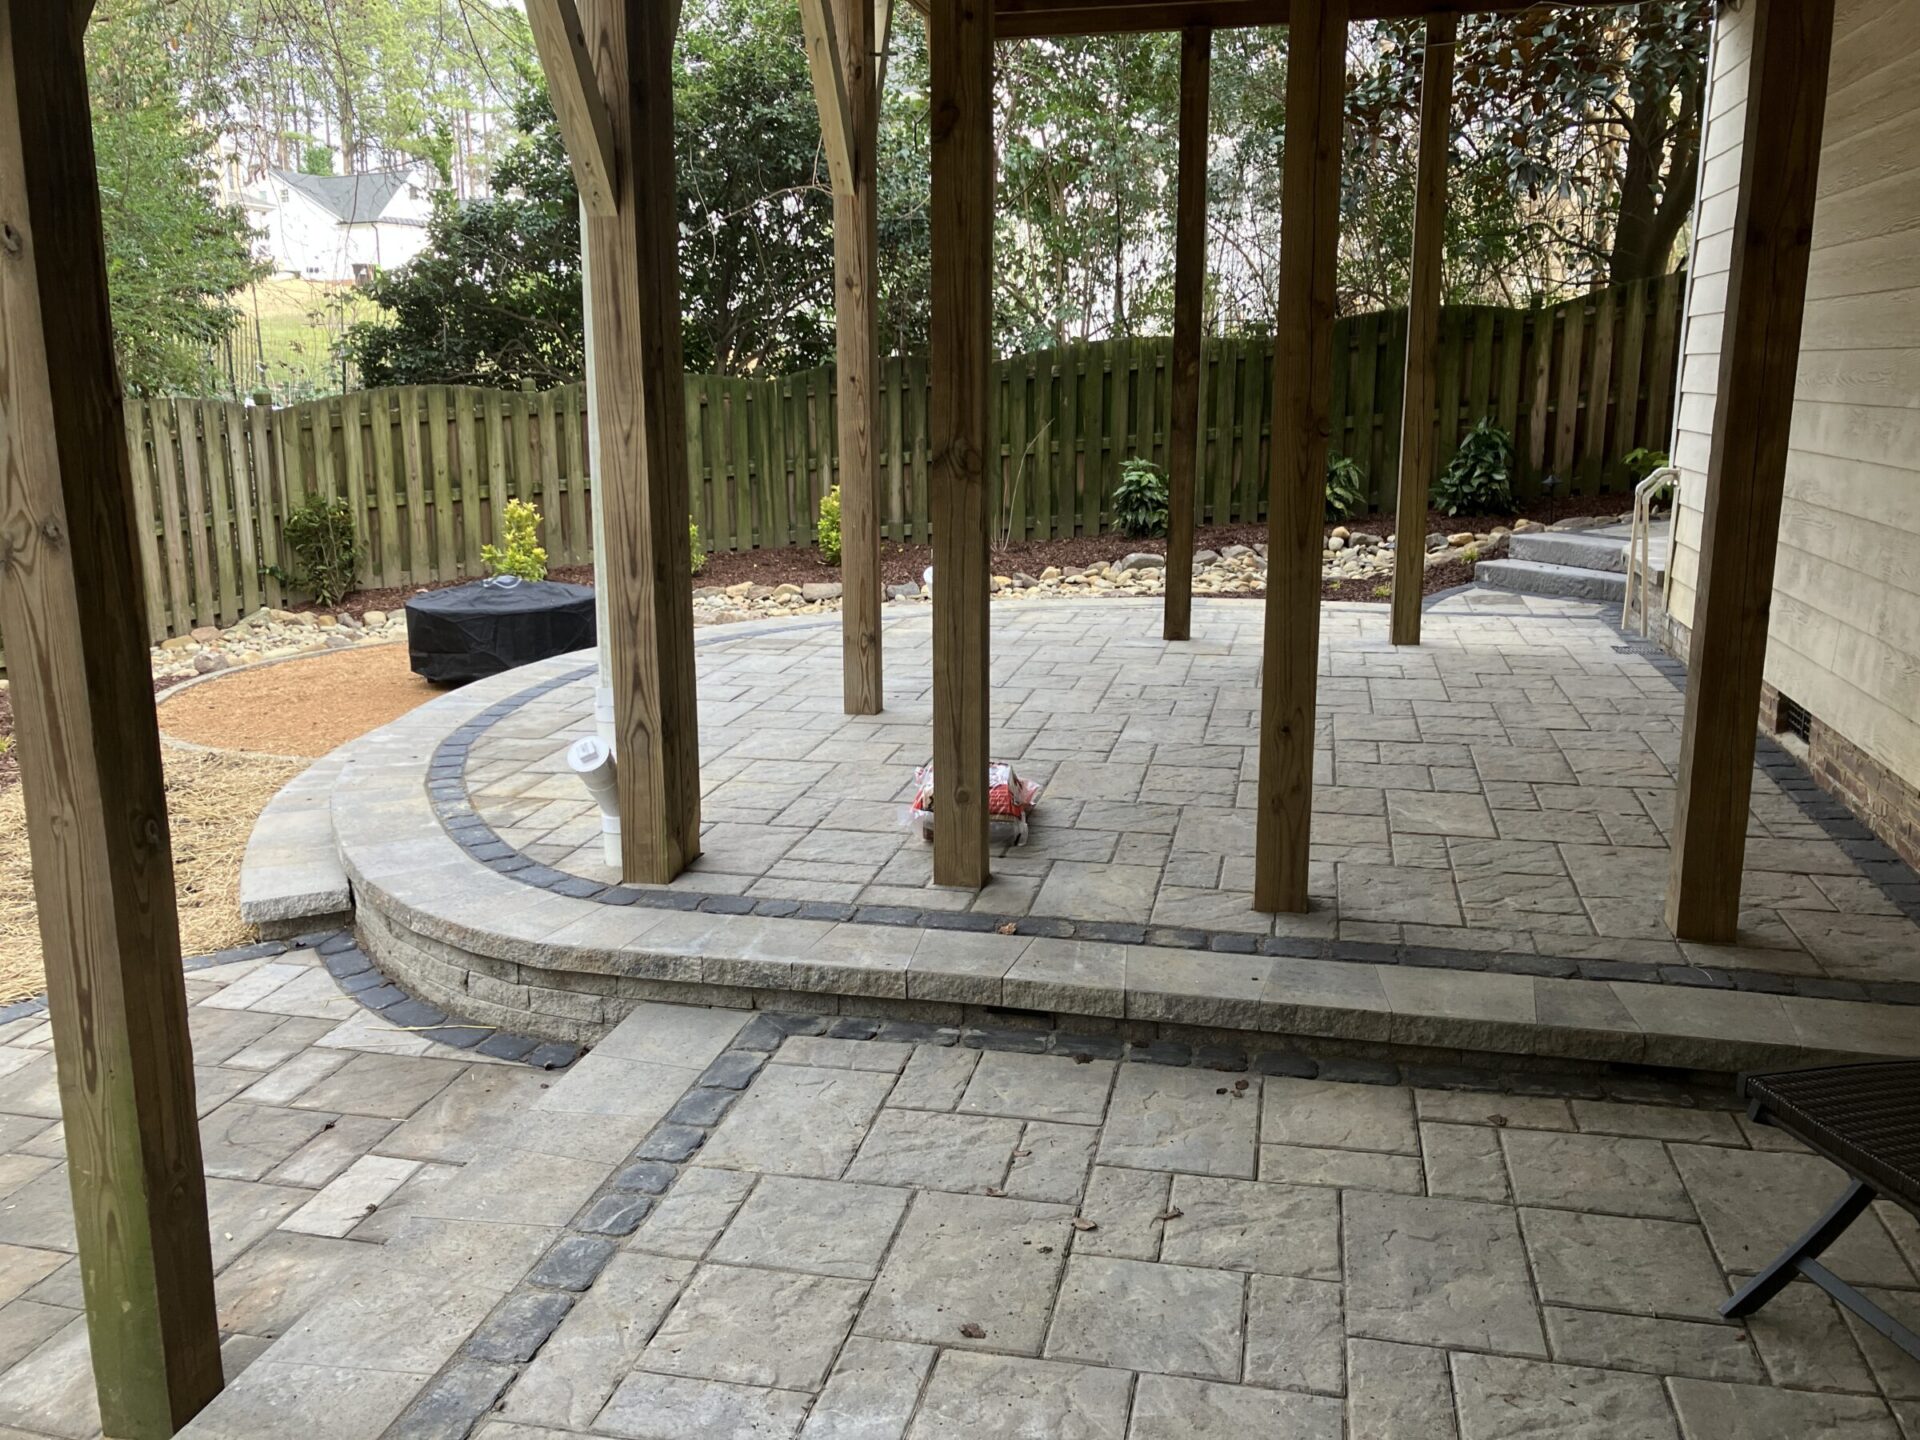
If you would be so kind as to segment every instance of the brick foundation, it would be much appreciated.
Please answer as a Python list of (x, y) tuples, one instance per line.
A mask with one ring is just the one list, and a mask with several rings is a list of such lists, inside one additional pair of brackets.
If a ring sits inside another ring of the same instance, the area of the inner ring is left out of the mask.
[[(1920, 787), (1898, 775), (1813, 713), (1804, 762), (1820, 787), (1843, 803), (1910, 867), (1920, 870)], [(1763, 684), (1758, 721), (1760, 728), (1775, 736), (1781, 732), (1779, 710), (1780, 694), (1772, 684)], [(1690, 639), (1688, 628), (1668, 616), (1663, 647), (1678, 659), (1686, 660)]]

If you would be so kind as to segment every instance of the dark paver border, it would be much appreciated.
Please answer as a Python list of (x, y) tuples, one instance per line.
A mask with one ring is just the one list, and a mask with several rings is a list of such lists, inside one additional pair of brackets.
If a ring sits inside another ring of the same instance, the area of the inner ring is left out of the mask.
[[(447, 1046), (548, 1071), (567, 1069), (584, 1052), (581, 1046), (524, 1035), (453, 1017), (438, 1006), (412, 996), (382, 973), (360, 948), (351, 930), (329, 929), (301, 934), (290, 940), (268, 940), (183, 959), (185, 974), (257, 959), (268, 959), (313, 948), (342, 994), (396, 1026)], [(45, 1014), (49, 1007), (45, 993), (0, 1007), (0, 1024)]]
[[(435, 814), (450, 837), (477, 863), (534, 888), (607, 905), (931, 929), (944, 929), (1260, 955), (1608, 982), (1655, 984), (1920, 1007), (1920, 981), (1859, 981), (1740, 967), (1586, 958), (1412, 944), (1250, 935), (1211, 929), (840, 902), (765, 899), (688, 887), (664, 888), (606, 884), (535, 862), (502, 839), (474, 809), (464, 777), (471, 748), (494, 724), (555, 690), (595, 675), (595, 666), (583, 666), (534, 685), (478, 712), (441, 740), (429, 762), (426, 785)], [(1756, 734), (1756, 760), (1810, 820), (1817, 821), (1901, 915), (1920, 925), (1920, 879), (1843, 804), (1826, 793), (1793, 755), (1770, 737)], [(1615, 652), (1642, 657), (1684, 691), (1686, 667), (1657, 646), (1622, 629), (1602, 612), (1596, 618), (1623, 638)], [(748, 634), (816, 627), (822, 622), (767, 622)], [(739, 631), (704, 643), (741, 638)]]

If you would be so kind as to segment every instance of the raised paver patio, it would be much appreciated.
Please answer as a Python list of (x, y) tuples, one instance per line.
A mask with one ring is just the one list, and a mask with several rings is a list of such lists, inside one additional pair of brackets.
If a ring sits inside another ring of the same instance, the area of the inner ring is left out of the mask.
[[(313, 951), (197, 969), (189, 978), (229, 1388), (184, 1434), (204, 1440), (481, 1436), (481, 1440), (1036, 1437), (1137, 1440), (1256, 1434), (1278, 1440), (1496, 1440), (1500, 1437), (1912, 1440), (1920, 1434), (1920, 1369), (1803, 1282), (1744, 1326), (1718, 1322), (1714, 1308), (1842, 1184), (1840, 1173), (1730, 1110), (1731, 1091), (1594, 1077), (1428, 1075), (1462, 1090), (1323, 1078), (1393, 1071), (1284, 1053), (1149, 1047), (1150, 1064), (1110, 1036), (975, 1030), (643, 1004), (584, 1059), (560, 1073), (475, 1058), (374, 1019), (333, 985)], [(31, 1017), (0, 1028), (0, 1435), (88, 1440), (96, 1431), (46, 1023)], [(1828, 1254), (1834, 1268), (1909, 1322), (1920, 1316), (1920, 1224), (1884, 1205)]]
[(1681, 676), (1672, 661), (1623, 636), (1596, 607), (1477, 590), (1442, 600), (1418, 652), (1391, 648), (1378, 607), (1327, 606), (1312, 909), (1270, 918), (1251, 909), (1251, 770), (1259, 611), (1231, 600), (1197, 602), (1193, 642), (1158, 641), (1156, 607), (1127, 601), (996, 604), (996, 748), (1046, 788), (1027, 845), (1003, 847), (981, 892), (929, 885), (927, 847), (905, 824), (906, 799), (928, 743), (924, 606), (890, 611), (888, 710), (856, 719), (840, 713), (838, 630), (802, 620), (714, 633), (699, 642), (706, 853), (670, 887), (624, 886), (604, 864), (595, 815), (563, 752), (591, 723), (588, 657), (553, 660), (455, 692), (342, 749), (267, 810), (242, 873), (242, 903), (265, 919), (335, 911), (350, 893), (362, 943), (399, 985), (462, 1019), (590, 1044), (639, 1000), (804, 1007), (959, 1024), (987, 1006), (1066, 1016), (1147, 1039), (1156, 1025), (1725, 1071), (1830, 1058), (1920, 1054), (1920, 881), (1774, 740), (1757, 754), (1741, 943), (1678, 945), (1662, 923)]
[[(840, 714), (837, 630), (825, 623), (781, 627), (705, 645), (701, 662), (704, 852), (678, 886), (709, 893), (1377, 942), (1655, 964), (1696, 963), (1851, 981), (1920, 981), (1920, 929), (1767, 768), (1756, 773), (1739, 945), (1679, 946), (1662, 920), (1683, 696), (1649, 651), (1628, 644), (1595, 607), (1478, 591), (1434, 610), (1418, 649), (1389, 646), (1379, 607), (1328, 606), (1313, 828), (1313, 912), (1304, 916), (1265, 916), (1251, 908), (1261, 610), (1229, 602), (1209, 604), (1191, 642), (1160, 641), (1151, 604), (1033, 604), (995, 607), (993, 753), (1045, 788), (1028, 844), (995, 846), (994, 881), (979, 893), (932, 886), (930, 849), (903, 824), (931, 726), (925, 623), (890, 626), (887, 712), (867, 718)], [(501, 841), (537, 863), (605, 884), (619, 879), (603, 860), (597, 812), (563, 762), (566, 745), (593, 729), (590, 671), (492, 724), (470, 746), (464, 772), (471, 804)]]

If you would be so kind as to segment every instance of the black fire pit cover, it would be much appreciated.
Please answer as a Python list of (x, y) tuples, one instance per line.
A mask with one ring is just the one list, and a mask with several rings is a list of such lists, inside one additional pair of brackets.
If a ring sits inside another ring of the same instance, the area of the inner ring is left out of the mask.
[(412, 671), (437, 683), (461, 683), (555, 656), (596, 646), (594, 591), (589, 587), (547, 581), (510, 583), (482, 581), (417, 595), (405, 604)]

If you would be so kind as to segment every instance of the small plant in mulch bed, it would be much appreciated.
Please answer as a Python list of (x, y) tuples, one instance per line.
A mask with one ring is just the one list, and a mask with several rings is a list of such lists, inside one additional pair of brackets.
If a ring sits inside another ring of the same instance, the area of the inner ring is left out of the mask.
[(1325, 517), (1328, 522), (1339, 522), (1359, 514), (1367, 508), (1364, 471), (1357, 461), (1349, 457), (1328, 452), (1325, 494)]
[[(1621, 458), (1634, 488), (1656, 471), (1670, 465), (1670, 459), (1666, 452), (1638, 446)], [(1673, 495), (1674, 485), (1670, 480), (1654, 489), (1650, 496), (1650, 503), (1655, 509), (1669, 504)]]
[(321, 608), (332, 608), (353, 589), (360, 555), (354, 530), (352, 509), (346, 500), (313, 493), (287, 516), (283, 528), (284, 541), (296, 567), (290, 571), (278, 566), (267, 566), (267, 572), (275, 579), (308, 592)]
[(839, 566), (842, 556), (841, 499), (840, 487), (836, 485), (821, 499), (816, 527), (816, 543), (822, 563), (829, 566)]
[(538, 542), (539, 511), (530, 502), (514, 499), (508, 501), (503, 518), (505, 546), (482, 545), (481, 558), (494, 576), (510, 576), (529, 581), (543, 581), (548, 574), (548, 553)]
[(1150, 461), (1134, 456), (1122, 463), (1120, 479), (1115, 489), (1113, 499), (1116, 524), (1123, 534), (1135, 538), (1159, 537), (1166, 535), (1169, 513), (1167, 482), (1163, 471)]
[(697, 576), (704, 570), (707, 559), (707, 553), (702, 543), (697, 522), (690, 519), (689, 524), (690, 556), (690, 574)]
[(1433, 505), (1451, 516), (1466, 513), (1509, 513), (1513, 508), (1512, 481), (1514, 455), (1511, 437), (1484, 416), (1463, 440), (1434, 489)]

